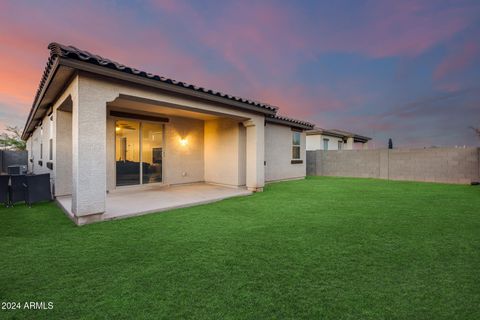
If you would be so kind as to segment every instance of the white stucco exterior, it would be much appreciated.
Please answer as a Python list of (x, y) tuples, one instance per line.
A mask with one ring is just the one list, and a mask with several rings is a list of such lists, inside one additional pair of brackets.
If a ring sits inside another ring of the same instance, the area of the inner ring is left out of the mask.
[(305, 133), (301, 132), (301, 161), (293, 161), (296, 163), (292, 163), (292, 136), (293, 132), (291, 128), (286, 126), (275, 124), (267, 123), (265, 127), (265, 180), (268, 182), (281, 180), (296, 179), (305, 177), (306, 172)]
[(231, 186), (242, 186), (246, 185), (246, 167), (245, 158), (246, 160), (245, 140), (246, 128), (240, 123), (227, 119), (205, 120), (205, 151), (204, 155), (205, 161), (205, 181), (207, 182), (223, 184)]
[(353, 150), (368, 149), (368, 142), (356, 142), (354, 137), (348, 136), (342, 136), (342, 137), (320, 133), (314, 133), (314, 134), (307, 132), (306, 135), (306, 151), (323, 150)]
[(340, 142), (345, 150), (349, 149), (346, 143), (344, 143), (343, 139), (337, 137), (320, 134), (316, 135), (307, 135), (306, 138), (306, 150), (325, 150), (324, 144), (325, 145), (324, 139), (325, 140), (327, 140), (328, 150), (338, 150), (339, 144)]
[[(70, 82), (52, 106), (50, 112), (28, 138), (27, 147), (29, 154), (29, 170), (35, 173), (50, 173), (55, 196), (71, 195), (72, 212), (79, 219), (101, 215), (105, 210), (106, 194), (122, 187), (116, 187), (115, 137), (116, 122), (119, 118), (111, 115), (111, 111), (118, 110), (147, 115), (157, 114), (167, 119), (163, 124), (163, 173), (162, 184), (171, 185), (199, 182), (204, 182), (234, 187), (243, 187), (253, 191), (261, 191), (267, 181), (303, 178), (306, 174), (305, 161), (306, 140), (305, 134), (301, 133), (301, 161), (292, 162), (292, 127), (284, 124), (269, 123), (264, 115), (249, 111), (168, 93), (126, 83), (79, 73)], [(52, 159), (49, 158), (50, 139), (52, 139)], [(131, 101), (124, 97), (133, 97), (140, 100)], [(44, 154), (39, 154), (41, 144)], [(47, 168), (48, 161), (52, 169)], [(188, 141), (182, 145), (181, 140)]]

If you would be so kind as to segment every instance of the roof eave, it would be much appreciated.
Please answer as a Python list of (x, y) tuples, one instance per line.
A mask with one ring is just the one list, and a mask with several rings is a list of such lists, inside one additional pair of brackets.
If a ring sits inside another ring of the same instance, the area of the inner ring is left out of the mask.
[(79, 70), (101, 75), (108, 77), (135, 83), (152, 87), (179, 94), (186, 95), (192, 97), (237, 107), (247, 110), (268, 115), (274, 115), (277, 110), (272, 110), (229, 99), (185, 88), (172, 84), (162, 82), (132, 74), (96, 65), (86, 62), (79, 61), (71, 59), (60, 58), (60, 64)]
[(276, 124), (280, 124), (304, 130), (309, 130), (313, 128), (313, 125), (302, 124), (300, 123), (275, 118), (267, 117), (266, 120), (266, 122), (274, 123)]
[[(45, 95), (45, 93), (48, 89), (57, 70), (60, 65), (60, 59), (56, 56), (53, 60), (51, 67), (47, 63), (46, 71), (44, 72), (48, 72), (45, 79), (45, 83), (41, 87), (41, 91), (36, 96), (31, 109), (30, 110), (26, 123), (21, 136), (21, 139), (25, 141), (27, 140), (30, 134), (27, 134), (30, 125)], [(41, 81), (43, 81), (43, 76)]]
[(313, 130), (309, 132), (307, 132), (307, 135), (322, 135), (339, 138), (344, 139), (346, 139), (346, 136), (338, 133), (331, 132), (327, 130)]
[(365, 143), (372, 139), (372, 138), (361, 136), (354, 136), (353, 139), (354, 137), (354, 142), (358, 142)]
[(260, 113), (266, 115), (276, 115), (276, 109), (269, 109), (217, 96), (212, 95), (204, 92), (195, 91), (188, 88), (183, 88), (172, 84), (161, 82), (116, 70), (103, 67), (86, 62), (55, 56), (41, 91), (37, 96), (31, 109), (25, 126), (22, 135), (22, 140), (27, 140), (29, 136), (28, 129), (33, 119), (54, 76), (57, 69), (61, 66), (71, 67), (70, 68), (121, 80), (164, 90), (173, 93), (185, 95), (196, 98), (222, 104), (236, 107), (253, 112)]

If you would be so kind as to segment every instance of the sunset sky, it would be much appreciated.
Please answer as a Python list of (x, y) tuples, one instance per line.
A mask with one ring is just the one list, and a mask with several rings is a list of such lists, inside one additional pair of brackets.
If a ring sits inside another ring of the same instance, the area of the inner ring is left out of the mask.
[(373, 137), (376, 147), (386, 146), (388, 138), (392, 138), (396, 146), (422, 147), (427, 146), (480, 145), (480, 141), (468, 126), (480, 126), (480, 1), (182, 1), (10, 1), (0, 0), (0, 129), (10, 124), (23, 127), (48, 56), (47, 43), (56, 42), (73, 46), (149, 72), (278, 106), (281, 114), (312, 122), (323, 128), (346, 130)]

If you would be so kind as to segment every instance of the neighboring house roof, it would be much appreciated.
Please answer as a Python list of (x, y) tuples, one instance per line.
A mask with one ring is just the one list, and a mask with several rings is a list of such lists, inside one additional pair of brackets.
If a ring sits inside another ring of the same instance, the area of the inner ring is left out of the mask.
[(372, 138), (365, 136), (353, 133), (346, 131), (335, 129), (333, 129), (329, 131), (331, 131), (336, 132), (340, 134), (342, 134), (348, 137), (352, 137), (354, 138), (354, 142), (362, 142), (364, 143), (372, 139)]
[(276, 123), (286, 125), (288, 125), (302, 129), (308, 130), (314, 128), (314, 124), (308, 122), (290, 118), (276, 114), (274, 115), (270, 115), (266, 117), (266, 121), (272, 123)]
[[(154, 81), (162, 84), (165, 89), (180, 93), (190, 94), (198, 98), (206, 99), (224, 103), (233, 106), (263, 113), (267, 115), (275, 116), (278, 108), (268, 104), (227, 94), (217, 91), (175, 80), (150, 73), (133, 68), (95, 54), (77, 48), (72, 46), (68, 46), (57, 43), (52, 43), (47, 47), (50, 51), (50, 55), (42, 77), (31, 109), (29, 114), (22, 138), (26, 139), (32, 131), (36, 124), (31, 125), (34, 120), (38, 122), (47, 111), (51, 101), (46, 102), (42, 101), (51, 82), (60, 66), (65, 66), (71, 70), (78, 69), (94, 72), (100, 69), (104, 70), (108, 69)], [(306, 122), (278, 116), (277, 120), (289, 125), (299, 126), (308, 130), (314, 126)], [(39, 107), (43, 109), (41, 115), (36, 115)], [(55, 95), (53, 94), (46, 100), (52, 100)], [(86, 68), (85, 65), (92, 65), (92, 68)], [(62, 79), (62, 81), (67, 81), (66, 76)], [(110, 70), (108, 76), (113, 76)], [(98, 69), (91, 69), (94, 67)]]
[(345, 136), (341, 134), (325, 129), (316, 127), (312, 130), (310, 130), (306, 132), (306, 135), (326, 135), (341, 138), (345, 138)]
[(330, 129), (330, 130), (319, 128), (315, 128), (312, 130), (310, 130), (305, 133), (308, 135), (324, 135), (336, 137), (341, 138), (345, 140), (349, 138), (353, 138), (354, 142), (358, 142), (365, 143), (370, 140), (372, 139), (372, 138), (360, 135), (346, 131), (335, 129)]

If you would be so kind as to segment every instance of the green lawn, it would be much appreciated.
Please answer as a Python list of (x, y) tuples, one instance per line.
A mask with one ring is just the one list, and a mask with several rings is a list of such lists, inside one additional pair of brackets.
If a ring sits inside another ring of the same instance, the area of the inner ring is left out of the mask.
[(123, 318), (264, 319), (480, 319), (480, 187), (343, 178), (310, 178), (306, 180), (269, 184), (263, 193), (201, 206), (122, 220), (77, 227), (53, 204), (36, 205), (31, 210), (22, 205), (12, 209), (0, 209), (0, 302), (53, 301), (54, 310), (0, 311), (0, 318), (71, 319)]

